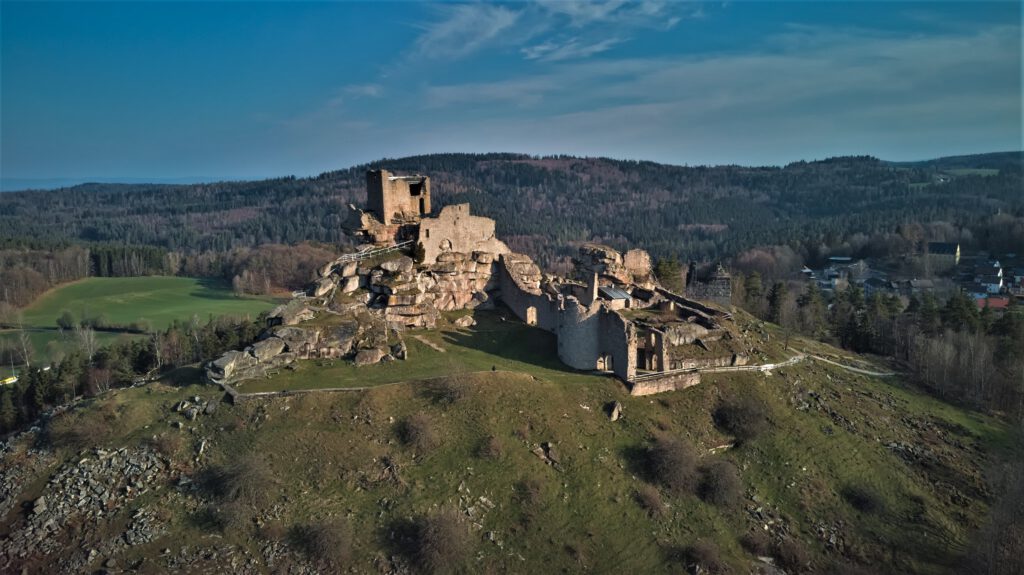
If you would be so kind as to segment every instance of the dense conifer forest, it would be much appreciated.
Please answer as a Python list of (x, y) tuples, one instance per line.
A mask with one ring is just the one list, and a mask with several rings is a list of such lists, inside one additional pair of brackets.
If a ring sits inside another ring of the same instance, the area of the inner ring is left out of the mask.
[[(768, 265), (789, 268), (800, 263), (817, 263), (829, 255), (881, 256), (917, 241), (965, 240), (989, 249), (1010, 250), (1024, 243), (1024, 174), (1020, 153), (1011, 152), (897, 164), (865, 156), (792, 163), (784, 167), (680, 166), (599, 158), (539, 157), (511, 154), (436, 154), (378, 161), (312, 177), (189, 185), (130, 185), (88, 184), (51, 191), (0, 193), (0, 271), (6, 289), (2, 301), (21, 306), (52, 285), (86, 276), (182, 274), (242, 279), (242, 285), (292, 289), (308, 280), (309, 262), (350, 242), (342, 230), (348, 204), (362, 205), (365, 200), (365, 170), (376, 167), (431, 175), (435, 207), (470, 201), (474, 212), (497, 219), (499, 234), (516, 250), (530, 254), (548, 268), (564, 267), (579, 241), (600, 241), (618, 248), (643, 247), (657, 257), (676, 257), (682, 260), (756, 260), (768, 254)], [(257, 247), (306, 243), (303, 269), (281, 270), (287, 250)]]

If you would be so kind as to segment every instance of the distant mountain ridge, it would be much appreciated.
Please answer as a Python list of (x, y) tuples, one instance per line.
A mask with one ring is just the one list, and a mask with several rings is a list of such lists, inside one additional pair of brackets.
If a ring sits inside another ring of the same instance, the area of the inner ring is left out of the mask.
[(102, 185), (117, 184), (185, 184), (208, 183), (222, 181), (238, 181), (239, 178), (200, 176), (172, 177), (171, 178), (117, 177), (44, 178), (0, 178), (0, 192), (31, 191), (43, 191), (98, 183)]
[(953, 169), (1017, 169), (1021, 169), (1024, 164), (1024, 151), (1008, 151), (979, 154), (942, 157), (929, 160), (902, 162), (889, 162), (894, 165), (908, 167), (927, 167), (944, 170)]
[[(570, 255), (580, 241), (599, 241), (620, 249), (642, 246), (657, 257), (674, 254), (697, 259), (729, 257), (755, 246), (784, 244), (808, 253), (855, 233), (890, 232), (906, 222), (946, 221), (955, 224), (1003, 213), (1022, 213), (1024, 176), (1017, 151), (908, 163), (890, 163), (868, 156), (830, 158), (778, 167), (710, 166), (674, 166), (642, 161), (515, 154), (434, 154), (381, 160), (311, 177), (176, 185), (160, 184), (89, 184), (51, 191), (10, 192), (0, 195), (0, 246), (37, 246), (85, 242), (150, 245), (171, 251), (219, 251), (265, 243), (349, 242), (340, 228), (348, 213), (347, 205), (365, 203), (365, 170), (372, 167), (430, 175), (436, 210), (448, 204), (470, 202), (475, 213), (497, 219), (499, 233), (516, 250), (530, 254), (546, 265)], [(937, 177), (952, 165), (981, 170)]]
[[(44, 191), (81, 186), (136, 185), (152, 184), (157, 185), (174, 185), (207, 184), (227, 182), (250, 182), (281, 179), (294, 176), (284, 176), (268, 178), (227, 177), (219, 176), (185, 176), (181, 177), (85, 177), (45, 178), (0, 178), (0, 192), (31, 191)], [(1024, 151), (1017, 152), (1009, 151), (940, 157), (933, 159), (913, 161), (881, 161), (895, 166), (912, 167), (931, 167), (939, 169), (973, 168), (988, 169), (1011, 169), (1024, 167)], [(872, 156), (841, 156), (819, 160), (806, 160), (789, 163), (810, 163), (854, 159), (878, 160)], [(687, 167), (773, 167), (769, 166), (746, 166), (734, 164), (700, 165), (678, 164), (659, 164), (664, 166)], [(390, 161), (400, 161), (434, 156), (429, 154), (398, 158), (386, 158), (356, 167), (376, 165)], [(528, 154), (506, 153), (481, 154), (507, 159), (537, 158)], [(581, 159), (616, 161), (631, 161), (604, 157), (575, 157)], [(561, 158), (574, 156), (539, 156)], [(324, 173), (336, 173), (344, 170), (337, 170)]]

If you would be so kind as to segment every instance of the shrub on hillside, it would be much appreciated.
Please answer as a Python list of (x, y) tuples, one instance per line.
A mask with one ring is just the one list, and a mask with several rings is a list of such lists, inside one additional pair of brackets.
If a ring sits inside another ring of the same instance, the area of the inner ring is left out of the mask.
[(238, 458), (225, 466), (208, 468), (203, 474), (202, 485), (215, 496), (227, 502), (236, 502), (256, 506), (261, 506), (267, 503), (275, 489), (276, 479), (265, 458), (252, 454), (248, 454)]
[(701, 477), (698, 489), (698, 495), (704, 500), (715, 505), (726, 507), (738, 503), (742, 494), (743, 486), (739, 471), (732, 462), (724, 459), (718, 459), (705, 466), (701, 472)]
[(681, 440), (665, 436), (657, 438), (648, 453), (648, 460), (650, 475), (654, 480), (677, 494), (689, 491), (694, 487), (697, 474), (697, 456), (692, 446)]
[(515, 484), (514, 489), (513, 501), (519, 512), (519, 521), (523, 528), (528, 528), (537, 518), (544, 508), (544, 484), (536, 478), (529, 477), (521, 480)]
[(452, 405), (466, 398), (468, 394), (469, 388), (466, 382), (458, 376), (448, 376), (432, 382), (426, 389), (429, 396), (434, 402), (445, 405)]
[(638, 489), (636, 493), (636, 499), (640, 506), (647, 511), (650, 516), (656, 518), (663, 515), (665, 508), (660, 492), (656, 487), (648, 484), (642, 484)]
[(342, 519), (331, 519), (309, 525), (297, 526), (289, 533), (291, 541), (322, 569), (331, 572), (339, 572), (351, 562), (351, 543), (352, 539), (351, 530), (348, 522)]
[(183, 441), (179, 432), (166, 432), (152, 438), (151, 445), (158, 453), (167, 459), (171, 460), (175, 460), (183, 445)]
[(720, 552), (717, 546), (713, 542), (705, 540), (699, 540), (684, 549), (684, 557), (687, 563), (699, 567), (703, 572), (716, 573), (723, 573), (726, 569), (726, 564), (722, 561)]
[(872, 489), (863, 485), (850, 485), (843, 488), (841, 493), (843, 498), (853, 507), (859, 511), (866, 513), (874, 513), (882, 511), (884, 507), (884, 503), (880, 496)]
[(749, 531), (740, 538), (740, 543), (742, 547), (752, 554), (759, 556), (767, 556), (771, 551), (772, 547), (771, 540), (765, 532), (756, 529)]
[(96, 405), (95, 409), (87, 410), (67, 411), (51, 419), (47, 426), (47, 438), (54, 447), (65, 447), (76, 450), (101, 446), (109, 440), (115, 432), (114, 424), (117, 418), (116, 408), (112, 402), (105, 402)]
[(504, 448), (503, 444), (499, 438), (493, 435), (490, 435), (483, 440), (477, 450), (477, 455), (484, 459), (499, 459), (504, 453)]
[(416, 559), (419, 566), (428, 573), (450, 572), (459, 572), (471, 552), (470, 533), (460, 514), (452, 510), (446, 510), (424, 517), (418, 524), (416, 540)]
[(796, 540), (791, 538), (787, 538), (779, 543), (776, 548), (774, 554), (780, 566), (788, 572), (793, 573), (799, 573), (808, 571), (810, 561), (810, 557), (806, 549), (803, 544)]
[(440, 438), (435, 425), (431, 417), (424, 413), (416, 413), (406, 418), (401, 425), (399, 432), (402, 442), (420, 452), (426, 452), (436, 448), (440, 445)]
[(731, 434), (740, 442), (750, 441), (767, 431), (769, 427), (767, 406), (749, 394), (725, 401), (714, 413), (714, 419), (717, 426)]
[(252, 520), (254, 513), (253, 507), (240, 500), (234, 500), (225, 502), (213, 509), (213, 520), (216, 525), (222, 532), (229, 533), (235, 533), (241, 530), (252, 526)]

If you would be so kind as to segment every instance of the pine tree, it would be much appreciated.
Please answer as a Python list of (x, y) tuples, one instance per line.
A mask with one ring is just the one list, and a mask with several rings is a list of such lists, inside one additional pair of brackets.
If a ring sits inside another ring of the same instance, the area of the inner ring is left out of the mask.
[(783, 322), (783, 310), (788, 292), (788, 289), (785, 283), (780, 281), (774, 283), (768, 294), (769, 312), (768, 320), (781, 325)]
[(12, 398), (12, 390), (5, 388), (0, 389), (0, 432), (6, 432), (14, 430), (17, 422), (17, 413)]
[(744, 291), (746, 295), (748, 305), (759, 303), (763, 293), (762, 279), (759, 273), (755, 271), (747, 276), (744, 283)]
[(808, 283), (807, 288), (804, 293), (799, 296), (797, 303), (800, 310), (801, 328), (813, 335), (817, 335), (821, 330), (825, 320), (825, 314), (826, 310), (822, 294), (816, 282), (812, 281)]
[(684, 289), (682, 278), (682, 268), (680, 263), (676, 257), (672, 257), (659, 259), (655, 267), (655, 273), (660, 283), (667, 289), (676, 293), (682, 293)]

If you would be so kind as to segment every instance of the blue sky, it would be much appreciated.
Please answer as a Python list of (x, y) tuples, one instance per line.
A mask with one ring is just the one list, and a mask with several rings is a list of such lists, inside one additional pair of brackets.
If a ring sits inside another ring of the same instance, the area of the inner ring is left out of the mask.
[(0, 174), (5, 178), (167, 178), (308, 175), (385, 157), (445, 151), (596, 155), (684, 164), (778, 164), (845, 154), (870, 154), (889, 159), (920, 159), (954, 154), (1021, 149), (1021, 3), (931, 2), (621, 2), (450, 3), (154, 2), (12, 2), (0, 1)]

